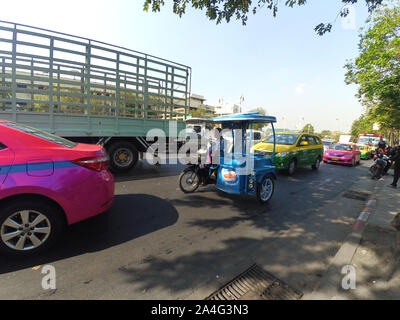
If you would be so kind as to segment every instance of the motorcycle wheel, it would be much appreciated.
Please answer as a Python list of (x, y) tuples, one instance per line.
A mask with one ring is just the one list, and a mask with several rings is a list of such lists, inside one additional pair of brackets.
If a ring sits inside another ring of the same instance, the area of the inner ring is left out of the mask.
[(370, 169), (371, 178), (374, 179), (377, 173), (378, 169), (376, 165), (375, 164), (371, 166)]
[(198, 188), (201, 180), (199, 174), (197, 173), (192, 169), (186, 169), (180, 174), (179, 179), (179, 185), (181, 190), (185, 193), (191, 193), (195, 192)]

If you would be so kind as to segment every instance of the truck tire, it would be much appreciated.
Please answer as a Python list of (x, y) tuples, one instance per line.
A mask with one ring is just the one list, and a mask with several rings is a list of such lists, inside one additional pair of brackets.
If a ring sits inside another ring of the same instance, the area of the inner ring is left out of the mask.
[(110, 170), (114, 173), (122, 173), (127, 172), (136, 166), (138, 160), (139, 154), (138, 150), (134, 145), (128, 142), (123, 141), (117, 142), (110, 145), (107, 149), (108, 154), (110, 159)]

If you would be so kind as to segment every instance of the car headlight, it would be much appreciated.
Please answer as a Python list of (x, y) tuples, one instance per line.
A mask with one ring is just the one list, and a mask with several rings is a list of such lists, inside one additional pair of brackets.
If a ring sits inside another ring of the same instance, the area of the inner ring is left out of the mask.
[(346, 158), (352, 158), (354, 156), (352, 155), (345, 155)]
[(289, 155), (289, 152), (279, 152), (281, 153), (277, 153), (276, 156), (279, 157), (285, 157)]

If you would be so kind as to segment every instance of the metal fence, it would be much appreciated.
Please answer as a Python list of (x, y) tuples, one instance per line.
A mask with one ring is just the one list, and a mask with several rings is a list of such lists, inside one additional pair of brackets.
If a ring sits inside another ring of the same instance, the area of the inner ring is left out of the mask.
[(2, 21), (0, 21), (0, 119), (2, 113), (12, 114), (13, 121), (17, 119), (19, 113), (36, 113), (48, 114), (50, 119), (57, 114), (72, 115), (84, 115), (89, 121), (91, 116), (102, 117), (174, 120), (182, 120), (186, 118), (190, 93), (191, 69), (187, 66), (139, 52), (93, 40), (29, 26)]

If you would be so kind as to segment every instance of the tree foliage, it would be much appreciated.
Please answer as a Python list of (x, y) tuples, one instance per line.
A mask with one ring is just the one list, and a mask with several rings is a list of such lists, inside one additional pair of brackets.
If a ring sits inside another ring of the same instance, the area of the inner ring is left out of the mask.
[[(188, 6), (201, 10), (205, 10), (208, 18), (214, 21), (218, 24), (225, 20), (228, 24), (232, 18), (236, 18), (237, 20), (241, 20), (242, 24), (246, 25), (249, 14), (256, 14), (261, 8), (266, 8), (272, 11), (273, 16), (276, 17), (280, 5), (284, 5), (288, 7), (301, 6), (306, 4), (307, 0), (227, 0), (173, 0), (173, 12), (180, 17), (185, 13)], [(365, 2), (370, 12), (373, 12), (378, 6), (382, 4), (383, 0), (337, 0), (338, 2), (343, 4), (343, 6), (339, 13), (340, 17), (345, 17), (349, 14), (349, 10), (345, 6), (350, 4), (354, 4), (358, 2)], [(165, 4), (165, 0), (145, 0), (144, 5), (144, 10), (147, 11), (159, 12)], [(330, 32), (332, 28), (332, 23), (321, 23), (315, 27), (315, 31), (320, 35)]]
[(210, 118), (214, 116), (214, 115), (206, 110), (207, 109), (202, 108), (198, 108), (198, 109), (190, 111), (192, 117), (199, 118)]
[[(267, 114), (266, 110), (260, 107), (258, 107), (249, 111), (250, 112), (257, 112), (261, 114), (262, 115), (267, 115)], [(265, 123), (256, 123), (253, 125), (253, 129), (257, 130), (261, 130), (265, 125)]]
[(347, 70), (345, 80), (347, 84), (358, 84), (358, 97), (366, 109), (365, 114), (353, 123), (352, 133), (357, 131), (360, 127), (364, 129), (368, 128), (372, 130), (372, 123), (379, 123), (382, 130), (390, 132), (400, 130), (400, 10), (399, 1), (394, 1), (391, 5), (387, 5), (377, 11), (367, 22), (367, 26), (362, 32), (360, 36), (359, 51), (359, 56), (353, 61), (348, 62), (345, 67)]
[(312, 124), (307, 124), (303, 127), (302, 132), (307, 133), (313, 134), (314, 132), (314, 126), (313, 128)]

